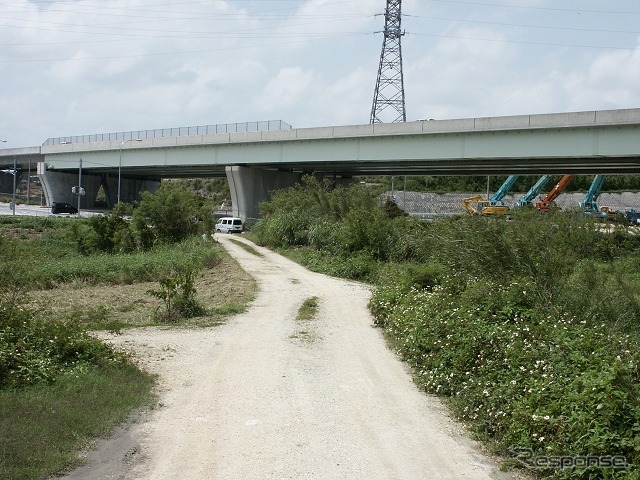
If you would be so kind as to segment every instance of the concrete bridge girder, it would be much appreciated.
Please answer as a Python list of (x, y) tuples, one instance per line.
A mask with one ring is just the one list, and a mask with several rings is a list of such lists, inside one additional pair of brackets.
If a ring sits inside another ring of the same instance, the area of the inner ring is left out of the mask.
[[(123, 203), (131, 203), (140, 199), (142, 191), (147, 191), (154, 193), (159, 189), (161, 181), (136, 178), (128, 178), (120, 177), (120, 201)], [(117, 205), (118, 200), (118, 180), (117, 176), (107, 175), (103, 176), (103, 185), (109, 206)]]
[[(233, 215), (241, 218), (246, 221), (260, 218), (259, 204), (270, 199), (273, 192), (279, 190), (292, 187), (301, 181), (304, 173), (254, 167), (236, 166), (227, 166), (226, 171), (233, 207)], [(350, 186), (353, 182), (353, 178), (326, 174), (316, 173), (315, 176), (320, 179), (331, 178), (331, 184), (333, 188)]]

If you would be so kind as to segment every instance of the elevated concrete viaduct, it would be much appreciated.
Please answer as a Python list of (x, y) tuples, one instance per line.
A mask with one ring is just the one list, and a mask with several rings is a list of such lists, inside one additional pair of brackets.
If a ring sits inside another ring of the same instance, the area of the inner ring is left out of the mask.
[(235, 213), (245, 218), (257, 217), (258, 203), (268, 197), (269, 191), (294, 184), (304, 173), (330, 176), (338, 179), (361, 175), (408, 175), (587, 174), (617, 174), (640, 173), (640, 109), (627, 109), (551, 114), (422, 121), (411, 122), (228, 133), (198, 134), (168, 137), (132, 139), (123, 146), (122, 139), (45, 145), (40, 148), (42, 159), (37, 172), (47, 186), (48, 201), (65, 201), (71, 186), (77, 183), (80, 158), (83, 162), (83, 186), (92, 193), (103, 184), (110, 200), (114, 204), (120, 169), (122, 200), (132, 200), (141, 188), (156, 188), (161, 178), (184, 177), (227, 176), (231, 187)]

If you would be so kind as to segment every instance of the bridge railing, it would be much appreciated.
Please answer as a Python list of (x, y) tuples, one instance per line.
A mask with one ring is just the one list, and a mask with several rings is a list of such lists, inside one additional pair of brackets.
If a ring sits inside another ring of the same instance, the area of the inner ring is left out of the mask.
[(237, 123), (218, 124), (198, 126), (165, 128), (159, 129), (107, 133), (49, 138), (42, 145), (56, 145), (68, 143), (85, 143), (107, 141), (123, 141), (135, 139), (157, 138), (213, 134), (236, 133), (259, 131), (278, 130), (287, 130), (293, 128), (289, 124), (280, 120), (272, 120), (268, 121), (260, 121)]

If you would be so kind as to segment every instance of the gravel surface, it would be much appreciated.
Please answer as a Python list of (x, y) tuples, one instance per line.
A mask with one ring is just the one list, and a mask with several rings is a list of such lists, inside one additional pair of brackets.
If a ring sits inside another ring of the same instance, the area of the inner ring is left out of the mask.
[[(399, 479), (503, 479), (515, 477), (499, 471), (495, 462), (480, 450), (448, 416), (440, 401), (417, 390), (406, 368), (386, 346), (379, 329), (374, 328), (366, 305), (371, 294), (367, 286), (316, 274), (266, 249), (255, 247), (262, 255), (251, 254), (222, 235), (216, 238), (259, 283), (260, 292), (246, 313), (231, 318), (225, 326), (203, 329), (147, 328), (127, 330), (121, 335), (104, 337), (110, 342), (134, 351), (144, 367), (160, 376), (160, 406), (88, 453), (85, 465), (68, 475), (66, 479), (214, 479), (237, 480), (264, 479)], [(305, 321), (295, 320), (301, 302), (312, 296), (318, 297), (319, 309), (315, 319)]]

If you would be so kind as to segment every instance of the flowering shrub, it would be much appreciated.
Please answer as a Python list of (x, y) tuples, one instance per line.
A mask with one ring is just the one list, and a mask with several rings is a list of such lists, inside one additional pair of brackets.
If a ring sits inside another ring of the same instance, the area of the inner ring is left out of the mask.
[[(382, 287), (372, 296), (371, 307), (378, 324), (384, 326), (400, 354), (413, 367), (418, 383), (427, 391), (447, 398), (455, 414), (483, 438), (490, 440), (502, 454), (507, 454), (511, 448), (528, 449), (535, 455), (620, 455), (636, 466), (640, 460), (640, 354), (632, 337), (611, 332), (606, 324), (591, 325), (558, 309), (534, 306), (528, 294), (531, 284), (523, 279), (505, 286), (495, 282), (454, 276), (430, 291), (416, 288)], [(538, 474), (556, 478), (637, 478), (637, 467), (613, 471), (593, 468), (540, 470)], [(455, 292), (461, 285), (465, 285), (463, 292)]]

